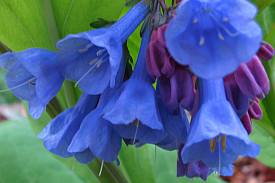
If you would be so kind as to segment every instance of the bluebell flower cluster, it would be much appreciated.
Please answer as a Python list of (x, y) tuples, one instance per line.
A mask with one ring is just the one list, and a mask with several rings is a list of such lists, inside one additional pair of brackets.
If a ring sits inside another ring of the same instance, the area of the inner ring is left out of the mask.
[[(179, 1), (177, 10), (165, 7), (162, 0), (151, 1), (153, 10), (146, 1), (139, 2), (114, 24), (107, 28), (102, 28), (67, 36), (56, 43), (59, 51), (55, 53), (44, 49), (32, 48), (18, 53), (10, 52), (0, 56), (0, 65), (8, 71), (5, 77), (6, 85), (19, 99), (28, 101), (30, 114), (35, 119), (39, 118), (49, 102), (59, 91), (65, 79), (74, 82), (83, 92), (76, 105), (62, 112), (51, 121), (37, 137), (43, 140), (44, 147), (52, 153), (64, 158), (74, 157), (79, 163), (87, 164), (98, 158), (105, 162), (119, 162), (118, 156), (122, 143), (139, 147), (149, 143), (169, 151), (178, 150), (177, 176), (198, 177), (204, 180), (214, 171), (222, 175), (229, 176), (233, 174), (233, 163), (240, 156), (256, 157), (260, 152), (260, 146), (250, 140), (249, 135), (253, 129), (251, 119), (261, 119), (262, 113), (258, 99), (264, 98), (270, 90), (269, 81), (261, 60), (270, 60), (274, 54), (272, 46), (262, 41), (261, 27), (253, 20), (257, 12), (257, 8), (247, 0), (189, 0)], [(142, 40), (135, 67), (131, 76), (125, 73), (125, 68), (128, 61), (128, 54), (122, 46), (143, 20)], [(160, 17), (160, 4), (165, 11)], [(191, 115), (191, 121), (188, 121), (187, 115)], [(157, 82), (156, 88), (152, 87), (154, 82)]]

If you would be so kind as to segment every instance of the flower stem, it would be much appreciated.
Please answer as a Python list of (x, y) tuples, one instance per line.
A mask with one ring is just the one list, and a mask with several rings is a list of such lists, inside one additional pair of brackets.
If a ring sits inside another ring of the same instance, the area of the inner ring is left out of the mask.
[[(57, 42), (60, 38), (57, 27), (56, 23), (52, 6), (51, 0), (42, 0), (44, 10), (45, 18), (47, 25), (51, 41), (53, 51), (58, 51), (57, 47), (56, 49), (56, 44)], [(76, 98), (74, 93), (74, 89), (71, 82), (66, 80), (65, 80), (63, 84), (63, 88), (67, 104), (68, 107), (73, 107), (76, 103)], [(61, 98), (63, 97), (57, 96), (57, 98)], [(61, 93), (57, 94), (60, 95)], [(54, 110), (56, 109), (51, 109)]]

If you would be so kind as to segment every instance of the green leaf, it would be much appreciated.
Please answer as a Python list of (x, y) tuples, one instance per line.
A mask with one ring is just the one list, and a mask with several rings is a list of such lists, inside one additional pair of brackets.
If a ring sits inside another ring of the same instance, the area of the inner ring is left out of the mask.
[(271, 4), (273, 5), (268, 6), (265, 10), (257, 15), (255, 19), (260, 25), (263, 31), (263, 38), (265, 39), (270, 30), (275, 22), (275, 4)]
[(98, 18), (98, 20), (94, 22), (90, 23), (90, 26), (93, 28), (98, 29), (96, 28), (101, 28), (106, 26), (110, 26), (114, 23), (116, 22), (114, 21), (108, 21), (101, 18)]
[(136, 148), (132, 145), (128, 146), (127, 147), (123, 141), (122, 145), (122, 149), (120, 151), (119, 156), (120, 164), (119, 168), (127, 179), (131, 181), (130, 182), (134, 183), (143, 182), (148, 182), (152, 183), (156, 182), (153, 170), (154, 162), (150, 153), (150, 146), (146, 145), (140, 148)]
[(0, 40), (12, 50), (15, 51), (19, 51), (23, 50), (27, 48), (36, 47), (51, 49), (52, 51), (52, 47), (43, 9), (42, 3), (41, 1), (25, 0), (0, 0), (0, 17), (1, 15), (0, 24)]
[[(268, 133), (255, 121), (254, 123), (253, 121), (253, 131), (250, 135), (251, 140), (256, 143), (261, 145), (262, 148), (260, 154), (257, 158), (258, 159), (264, 164), (270, 167), (275, 168), (275, 160), (274, 155), (275, 143), (275, 139)], [(270, 128), (268, 129), (274, 131), (271, 133), (275, 134), (275, 130)]]
[(258, 0), (255, 4), (258, 8), (258, 13), (260, 13), (268, 6), (274, 3), (275, 1), (275, 0)]
[(125, 4), (126, 7), (132, 7), (136, 4), (142, 0), (127, 0)]
[(46, 183), (50, 182), (59, 183), (69, 182), (72, 183), (88, 183), (88, 181), (81, 177), (76, 175), (69, 169), (65, 166), (61, 164), (54, 159), (45, 151), (43, 149), (36, 139), (36, 138), (28, 124), (26, 120), (20, 121), (9, 121), (0, 123), (0, 144), (1, 148), (0, 155), (1, 160), (0, 173), (0, 182), (25, 183), (33, 182)]
[[(47, 49), (54, 50), (51, 40), (51, 35), (55, 31), (48, 27), (47, 22), (47, 11), (44, 6), (43, 1), (23, 0), (0, 0), (0, 17), (1, 15), (0, 24), (0, 40), (14, 51), (20, 51), (32, 47), (46, 48)], [(118, 17), (126, 0), (94, 0), (78, 1), (72, 0), (68, 1), (58, 0), (52, 0), (52, 7), (60, 39), (71, 33), (77, 33), (91, 29), (89, 25), (98, 18), (102, 18), (108, 20), (116, 20)]]
[(106, 20), (113, 21), (117, 20), (125, 3), (125, 0), (87, 0), (83, 1), (73, 0), (66, 1), (62, 0), (53, 0), (52, 3), (55, 16), (60, 37), (63, 38), (68, 34), (72, 34), (81, 32), (86, 31), (91, 29), (90, 23), (97, 21), (97, 18), (101, 18)]

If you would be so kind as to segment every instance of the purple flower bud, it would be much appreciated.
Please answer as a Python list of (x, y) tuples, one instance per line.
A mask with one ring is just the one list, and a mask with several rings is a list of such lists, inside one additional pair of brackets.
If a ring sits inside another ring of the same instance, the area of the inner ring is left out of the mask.
[(256, 97), (260, 99), (264, 98), (264, 96), (268, 94), (270, 89), (270, 85), (268, 77), (266, 72), (258, 56), (255, 55), (252, 59), (252, 60), (247, 63), (242, 63), (234, 73), (235, 78), (238, 85), (241, 91), (248, 97), (252, 99)]
[(248, 113), (248, 112), (240, 119), (242, 123), (248, 134), (250, 134), (251, 133), (253, 129), (251, 119)]
[(224, 78), (224, 84), (226, 93), (226, 97), (235, 111), (239, 117), (242, 117), (247, 111), (249, 107), (249, 101), (248, 97), (244, 95), (238, 86), (235, 79), (233, 74), (230, 74)]
[(258, 120), (262, 119), (263, 114), (260, 106), (259, 105), (259, 101), (256, 97), (252, 104), (249, 105), (248, 113), (249, 113), (250, 118), (254, 118), (252, 119)]
[(153, 30), (150, 43), (147, 48), (146, 57), (146, 66), (148, 73), (154, 81), (156, 78), (160, 78), (160, 83), (161, 97), (164, 104), (170, 113), (177, 114), (179, 113), (179, 102), (187, 110), (191, 111), (193, 106), (194, 100), (194, 94), (193, 87), (192, 76), (190, 72), (187, 68), (176, 63), (169, 53), (167, 49), (164, 34), (168, 24), (164, 24), (164, 25), (158, 28), (158, 30)]
[(257, 54), (258, 56), (264, 60), (268, 61), (271, 60), (274, 55), (274, 49), (269, 43), (265, 42), (263, 42), (265, 43), (261, 45), (260, 49)]
[(193, 106), (194, 100), (194, 95), (192, 77), (190, 71), (188, 70), (184, 67), (177, 64), (177, 68), (171, 77), (163, 80), (160, 85), (161, 95), (163, 102), (166, 107), (170, 112), (175, 114), (179, 113), (179, 101), (183, 107), (189, 111), (191, 111)]
[(164, 24), (164, 25), (158, 28), (157, 30), (153, 29), (151, 37), (151, 41), (148, 46), (147, 48), (146, 55), (146, 68), (149, 74), (154, 81), (157, 78), (163, 77), (168, 78), (174, 73), (175, 69), (175, 62), (173, 58), (171, 56), (166, 47), (166, 41), (165, 43), (164, 33), (167, 27), (167, 24)]

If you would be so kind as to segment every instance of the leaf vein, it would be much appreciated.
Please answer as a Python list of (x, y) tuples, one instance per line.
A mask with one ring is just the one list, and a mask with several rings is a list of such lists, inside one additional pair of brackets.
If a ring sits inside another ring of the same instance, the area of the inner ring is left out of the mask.
[(66, 17), (64, 21), (63, 28), (63, 34), (65, 37), (65, 28), (69, 15), (71, 11), (72, 5), (73, 5), (75, 0), (71, 0), (73, 1), (71, 3), (68, 11)]
[(31, 41), (34, 45), (36, 47), (38, 46), (36, 44), (26, 29), (15, 14), (6, 4), (3, 0), (1, 0), (2, 4), (10, 11), (16, 20), (22, 28), (26, 33), (28, 37), (29, 37)]

